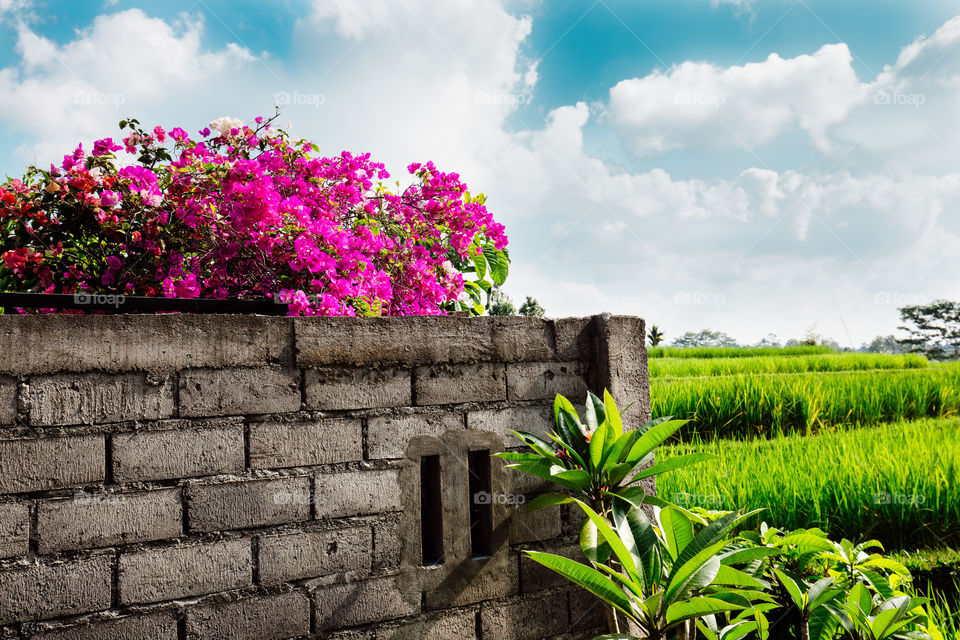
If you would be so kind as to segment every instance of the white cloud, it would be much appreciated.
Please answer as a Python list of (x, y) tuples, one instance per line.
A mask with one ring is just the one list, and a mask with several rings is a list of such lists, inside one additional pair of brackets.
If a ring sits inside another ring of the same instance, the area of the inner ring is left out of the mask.
[(609, 114), (611, 122), (638, 153), (709, 146), (728, 148), (766, 143), (794, 126), (808, 133), (819, 147), (827, 148), (826, 128), (843, 119), (854, 104), (861, 100), (864, 93), (851, 65), (852, 58), (846, 44), (824, 45), (815, 54), (786, 59), (772, 53), (765, 61), (723, 68), (704, 62), (685, 62), (665, 72), (656, 71), (646, 76), (621, 81), (610, 90)]

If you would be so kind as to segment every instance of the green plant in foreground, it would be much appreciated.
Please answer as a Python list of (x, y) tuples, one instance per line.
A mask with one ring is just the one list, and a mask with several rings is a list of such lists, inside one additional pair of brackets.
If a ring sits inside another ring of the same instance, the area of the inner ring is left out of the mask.
[(908, 628), (925, 619), (923, 606), (928, 601), (923, 598), (915, 598), (905, 595), (894, 596), (877, 603), (863, 584), (856, 584), (849, 592), (845, 601), (827, 607), (836, 617), (845, 631), (845, 637), (855, 640), (884, 640), (888, 638), (931, 638), (928, 634)]
[(642, 488), (634, 485), (639, 480), (715, 457), (711, 454), (699, 453), (677, 456), (666, 462), (654, 464), (654, 450), (681, 427), (686, 421), (667, 418), (655, 419), (635, 429), (625, 431), (620, 413), (609, 393), (605, 391), (603, 401), (591, 392), (587, 396), (583, 423), (568, 398), (557, 394), (554, 404), (555, 429), (546, 438), (523, 431), (512, 432), (530, 448), (530, 452), (506, 452), (495, 455), (510, 462), (507, 466), (550, 481), (572, 492), (610, 521), (614, 498), (622, 498), (634, 503), (669, 504), (645, 493)]

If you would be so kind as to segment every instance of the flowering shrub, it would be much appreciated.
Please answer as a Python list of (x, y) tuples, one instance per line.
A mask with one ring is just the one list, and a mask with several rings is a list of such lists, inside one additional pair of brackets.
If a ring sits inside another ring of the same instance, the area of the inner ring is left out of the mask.
[[(390, 174), (367, 154), (318, 157), (317, 146), (273, 128), (269, 119), (257, 118), (254, 128), (224, 117), (214, 121), (194, 141), (182, 128), (143, 130), (136, 119), (119, 123), (127, 135), (118, 143), (109, 137), (95, 142), (89, 155), (81, 145), (59, 165), (44, 171), (32, 166), (23, 177), (0, 185), (0, 290), (64, 293), (93, 292), (152, 296), (256, 299), (275, 298), (289, 305), (290, 315), (392, 315), (441, 314), (459, 310), (483, 313), (483, 296), (505, 280), (509, 261), (504, 230), (487, 211), (483, 194), (472, 196), (456, 173), (443, 173), (431, 162), (408, 166), (414, 184), (395, 194), (382, 184)], [(124, 150), (137, 160), (123, 167), (115, 154)]]

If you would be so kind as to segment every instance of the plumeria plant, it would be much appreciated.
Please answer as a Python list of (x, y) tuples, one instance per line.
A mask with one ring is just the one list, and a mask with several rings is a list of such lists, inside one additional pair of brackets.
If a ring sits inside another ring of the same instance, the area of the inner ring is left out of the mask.
[(136, 119), (121, 120), (122, 140), (98, 139), (89, 153), (81, 145), (58, 166), (28, 169), (25, 176), (0, 185), (0, 290), (58, 293), (86, 292), (193, 298), (276, 299), (289, 305), (290, 315), (390, 315), (483, 313), (491, 289), (505, 280), (509, 266), (504, 229), (486, 209), (484, 194), (472, 195), (456, 173), (443, 173), (431, 162), (408, 165), (413, 184), (392, 190), (383, 182), (390, 177), (383, 164), (371, 161), (369, 154), (320, 157), (317, 146), (273, 127), (273, 119), (256, 118), (252, 127), (231, 118), (216, 119), (194, 139), (182, 128), (146, 130)]

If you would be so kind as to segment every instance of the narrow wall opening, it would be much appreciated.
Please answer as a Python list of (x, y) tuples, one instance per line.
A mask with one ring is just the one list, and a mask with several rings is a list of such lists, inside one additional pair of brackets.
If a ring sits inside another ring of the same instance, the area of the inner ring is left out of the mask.
[(443, 563), (443, 524), (441, 482), (441, 470), (440, 457), (436, 455), (422, 457), (420, 465), (421, 511), (421, 529), (422, 566), (429, 566), (439, 565)]
[(470, 506), (471, 556), (475, 558), (490, 557), (493, 553), (493, 512), (492, 507), (493, 497), (491, 492), (492, 484), (490, 454), (489, 450), (469, 451), (468, 459)]

